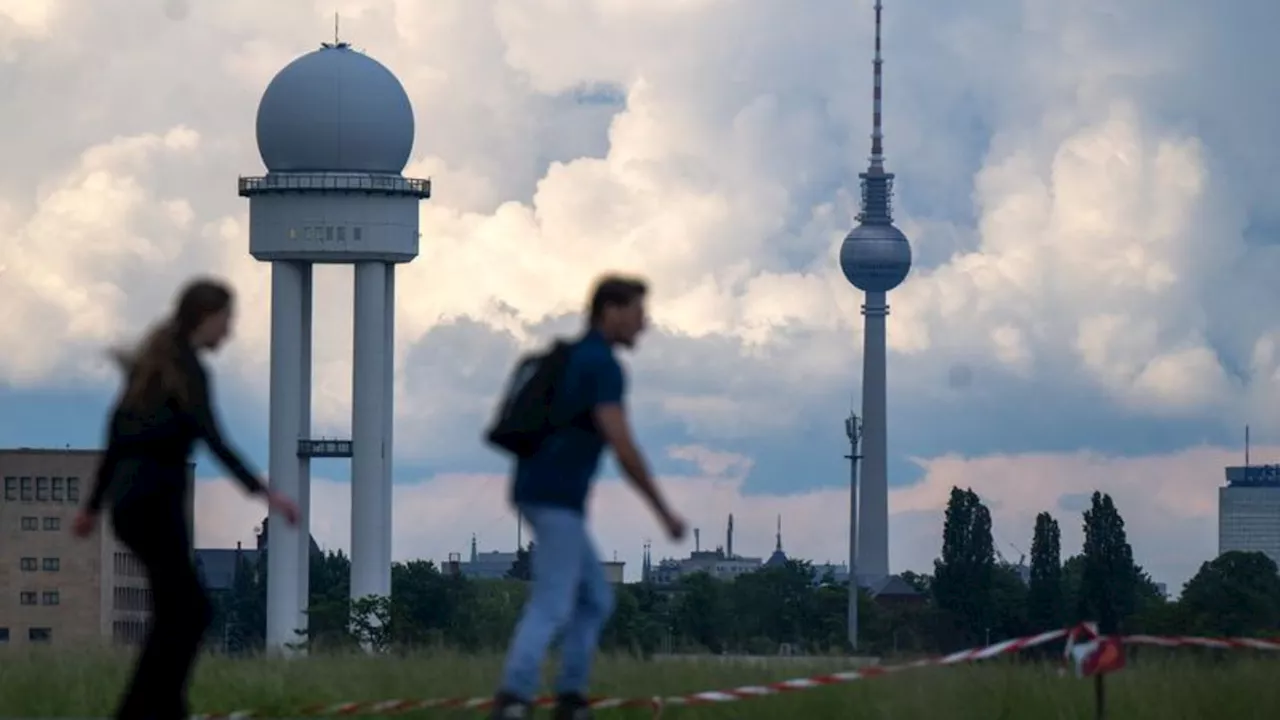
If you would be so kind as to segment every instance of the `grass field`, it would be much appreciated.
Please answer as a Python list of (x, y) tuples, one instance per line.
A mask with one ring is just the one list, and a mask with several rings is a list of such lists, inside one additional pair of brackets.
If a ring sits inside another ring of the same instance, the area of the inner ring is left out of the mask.
[[(780, 696), (751, 699), (724, 705), (666, 709), (662, 718), (820, 718), (906, 720), (1041, 720), (1094, 717), (1092, 681), (1059, 676), (1058, 666), (991, 662), (981, 665), (907, 671), (900, 674)], [(501, 658), (441, 654), (404, 657), (317, 657), (291, 661), (202, 659), (192, 691), (193, 711), (203, 713), (255, 708), (282, 713), (311, 703), (489, 695)], [(1274, 719), (1280, 717), (1280, 658), (1245, 657), (1218, 663), (1181, 658), (1144, 661), (1107, 678), (1109, 717), (1118, 720)], [(0, 717), (108, 717), (130, 668), (131, 655), (109, 651), (73, 653), (0, 651)], [(619, 658), (602, 658), (594, 692), (614, 696), (671, 695), (800, 677), (846, 667), (834, 660), (788, 661), (775, 667), (731, 662), (644, 662)], [(602, 718), (647, 718), (653, 713), (640, 710), (601, 710)], [(480, 717), (479, 712), (433, 711), (419, 716)]]

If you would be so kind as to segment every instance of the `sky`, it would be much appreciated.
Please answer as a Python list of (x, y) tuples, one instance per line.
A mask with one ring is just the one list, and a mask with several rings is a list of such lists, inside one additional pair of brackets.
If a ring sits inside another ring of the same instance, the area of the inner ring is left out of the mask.
[[(442, 559), (452, 552), (514, 549), (517, 525), (505, 502), (506, 462), (479, 441), (497, 392), (518, 352), (574, 330), (592, 278), (605, 269), (639, 273), (652, 279), (652, 330), (625, 360), (637, 434), (676, 505), (709, 546), (722, 544), (727, 514), (734, 513), (739, 553), (768, 556), (779, 515), (788, 554), (837, 563), (847, 554), (847, 448), (842, 421), (859, 397), (862, 298), (837, 268), (839, 242), (856, 221), (858, 179), (870, 149), (872, 0), (275, 0), (138, 0), (126, 3), (0, 0), (0, 370), (0, 446), (95, 447), (117, 380), (103, 351), (140, 335), (193, 273), (224, 275), (240, 294), (235, 342), (211, 361), (228, 435), (265, 469), (270, 269), (248, 257), (248, 203), (235, 194), (237, 176), (264, 173), (253, 135), (257, 100), (278, 69), (332, 37), (336, 11), (342, 37), (398, 74), (416, 111), (416, 141), (406, 175), (433, 179), (433, 197), (421, 205), (421, 257), (397, 271), (394, 557)], [(1029, 551), (1035, 514), (1048, 510), (1063, 526), (1064, 556), (1080, 550), (1082, 509), (1094, 489), (1111, 493), (1124, 516), (1137, 560), (1174, 591), (1216, 552), (1216, 500), (1224, 465), (1242, 462), (1244, 425), (1252, 426), (1254, 463), (1280, 460), (1280, 283), (1280, 202), (1272, 191), (1280, 166), (1280, 86), (1273, 77), (1280, 4), (1237, 0), (1228, 13), (1192, 0), (972, 0), (887, 0), (885, 11), (885, 154), (896, 179), (895, 221), (911, 240), (916, 263), (888, 301), (891, 566), (928, 571), (940, 548), (942, 509), (951, 486), (971, 487), (992, 507), (997, 548), (1012, 561)], [(314, 434), (347, 435), (350, 427), (352, 271), (329, 266), (316, 271)], [(646, 539), (658, 557), (686, 555), (693, 541), (673, 545), (609, 463), (591, 503), (600, 552), (626, 561), (634, 579)], [(263, 513), (203, 455), (199, 467), (197, 543), (213, 547), (250, 541)], [(314, 463), (313, 534), (324, 548), (349, 548), (349, 467), (343, 462)]]

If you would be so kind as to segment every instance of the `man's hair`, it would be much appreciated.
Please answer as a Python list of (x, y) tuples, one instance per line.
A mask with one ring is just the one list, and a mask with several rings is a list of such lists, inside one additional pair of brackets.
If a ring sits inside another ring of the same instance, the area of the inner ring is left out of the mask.
[(607, 275), (600, 278), (597, 282), (591, 296), (589, 311), (589, 323), (594, 324), (600, 321), (607, 307), (625, 307), (645, 297), (648, 290), (647, 284), (641, 279), (632, 277), (626, 277), (619, 275)]

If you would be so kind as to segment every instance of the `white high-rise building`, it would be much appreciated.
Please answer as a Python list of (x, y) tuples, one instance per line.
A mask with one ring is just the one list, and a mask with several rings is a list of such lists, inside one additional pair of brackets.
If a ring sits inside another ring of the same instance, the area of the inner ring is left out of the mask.
[(1264, 465), (1263, 466), (1229, 467), (1225, 469), (1227, 485), (1219, 489), (1219, 554), (1234, 551), (1262, 551), (1280, 566), (1280, 465)]

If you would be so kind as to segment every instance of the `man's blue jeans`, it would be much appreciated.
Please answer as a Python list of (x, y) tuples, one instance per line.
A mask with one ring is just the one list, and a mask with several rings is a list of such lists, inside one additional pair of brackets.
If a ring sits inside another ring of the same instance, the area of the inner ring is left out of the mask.
[(511, 644), (505, 666), (502, 690), (523, 699), (531, 699), (537, 694), (543, 661), (552, 642), (559, 636), (561, 652), (561, 670), (555, 685), (556, 694), (585, 694), (600, 633), (613, 611), (614, 594), (588, 533), (585, 517), (573, 511), (549, 506), (526, 505), (517, 509), (533, 529), (535, 547), (531, 558), (532, 588)]

